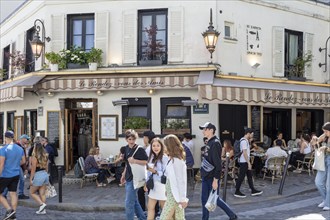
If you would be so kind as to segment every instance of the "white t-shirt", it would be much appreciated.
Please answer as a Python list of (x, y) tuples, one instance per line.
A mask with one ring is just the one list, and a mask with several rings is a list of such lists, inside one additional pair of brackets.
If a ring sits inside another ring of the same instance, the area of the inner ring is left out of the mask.
[(194, 150), (193, 152), (194, 144), (192, 140), (188, 141), (184, 140), (183, 141), (182, 143), (188, 147), (193, 154)]
[(270, 148), (266, 151), (267, 159), (265, 163), (265, 167), (269, 166), (268, 165), (268, 161), (270, 158), (279, 157), (286, 157), (288, 156), (287, 153), (278, 146), (275, 146)]
[[(250, 161), (250, 145), (247, 139), (243, 138), (241, 138), (240, 143), (240, 149), (241, 151), (246, 150), (247, 150), (248, 161), (249, 159)], [(239, 159), (239, 162), (242, 163), (247, 162), (244, 157), (243, 153), (242, 153)]]

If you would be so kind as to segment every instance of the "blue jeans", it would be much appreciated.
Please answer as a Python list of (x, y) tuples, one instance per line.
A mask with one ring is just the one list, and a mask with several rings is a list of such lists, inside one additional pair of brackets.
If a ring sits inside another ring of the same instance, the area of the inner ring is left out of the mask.
[(105, 171), (102, 169), (100, 169), (93, 167), (88, 170), (86, 170), (87, 175), (88, 174), (93, 173), (98, 173), (97, 179), (98, 183), (104, 183), (105, 181)]
[(127, 181), (125, 185), (126, 196), (125, 199), (125, 206), (126, 220), (134, 220), (134, 213), (135, 213), (139, 220), (146, 220), (146, 217), (138, 201), (137, 196), (137, 190), (139, 189), (134, 189), (133, 185), (133, 181)]
[(330, 155), (326, 155), (325, 158), (325, 171), (317, 171), (317, 174), (315, 179), (315, 183), (317, 188), (320, 193), (323, 200), (325, 202), (325, 206), (330, 207)]
[[(205, 204), (206, 204), (210, 193), (212, 189), (213, 178), (202, 178), (202, 192), (201, 196), (202, 206), (202, 220), (208, 220), (209, 218), (209, 211), (205, 208)], [(235, 214), (225, 202), (219, 197), (217, 201), (217, 206), (218, 206), (231, 218), (232, 218), (236, 215)], [(218, 182), (218, 188), (217, 192), (219, 195), (220, 181), (218, 181)]]
[[(18, 190), (18, 195), (23, 195), (24, 193), (24, 181), (25, 181), (24, 177), (24, 173), (22, 169), (23, 168), (20, 168), (19, 183), (18, 187), (19, 191)], [(6, 197), (8, 192), (8, 188), (5, 188), (2, 194), (2, 195)]]

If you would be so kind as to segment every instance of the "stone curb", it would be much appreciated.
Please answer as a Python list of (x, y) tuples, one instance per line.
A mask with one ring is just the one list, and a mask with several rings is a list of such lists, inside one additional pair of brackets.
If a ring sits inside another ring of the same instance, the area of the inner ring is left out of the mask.
[[(104, 212), (109, 211), (124, 211), (125, 207), (122, 205), (117, 204), (107, 205), (101, 205), (95, 206), (89, 205), (85, 205), (74, 203), (58, 203), (56, 204), (49, 204), (47, 205), (47, 209), (60, 211), (83, 212), (104, 211)], [(285, 195), (277, 195), (265, 197), (260, 201), (267, 201), (282, 198), (291, 197), (293, 196), (302, 194), (316, 191), (317, 189), (315, 187), (296, 192), (297, 193), (288, 194), (282, 193)], [(21, 206), (34, 208), (38, 209), (38, 206), (34, 201), (30, 200), (19, 200), (18, 205)], [(238, 205), (247, 204), (256, 202), (255, 200), (247, 199), (238, 199), (240, 200), (235, 201), (230, 204), (231, 206)], [(188, 208), (201, 208), (201, 204), (199, 203), (190, 203)]]

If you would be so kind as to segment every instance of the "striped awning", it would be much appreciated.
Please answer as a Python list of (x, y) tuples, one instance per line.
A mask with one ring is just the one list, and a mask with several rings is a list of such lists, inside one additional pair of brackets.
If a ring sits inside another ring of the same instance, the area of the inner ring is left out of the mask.
[(114, 76), (94, 76), (82, 78), (83, 77), (74, 77), (52, 78), (46, 78), (41, 82), (37, 84), (37, 89), (41, 91), (70, 91), (93, 90), (98, 90), (103, 89), (107, 90), (120, 89), (159, 88), (186, 88), (197, 87), (196, 82), (198, 78), (198, 74), (193, 74), (191, 75), (179, 76), (175, 75), (171, 76), (170, 75), (166, 76), (124, 76), (120, 75)]
[(234, 104), (272, 105), (281, 106), (314, 107), (330, 107), (330, 87), (324, 86), (325, 87), (317, 86), (302, 85), (283, 83), (279, 83), (263, 82), (231, 79), (219, 78), (214, 78), (212, 84), (209, 78), (203, 80), (200, 76), (197, 82), (198, 86), (199, 100), (201, 102), (208, 102)]
[(3, 102), (22, 100), (23, 100), (24, 96), (24, 89), (27, 88), (32, 88), (34, 84), (41, 80), (44, 76), (39, 76), (27, 75), (17, 79), (14, 78), (12, 81), (0, 85), (0, 103)]

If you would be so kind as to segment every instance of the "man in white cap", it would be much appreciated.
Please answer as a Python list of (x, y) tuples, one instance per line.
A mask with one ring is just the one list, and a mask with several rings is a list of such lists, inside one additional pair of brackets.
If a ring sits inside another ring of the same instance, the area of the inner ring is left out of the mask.
[[(12, 131), (6, 131), (5, 134), (5, 146), (0, 149), (0, 201), (3, 206), (6, 210), (5, 216), (3, 220), (11, 219), (15, 219), (17, 204), (17, 194), (16, 192), (19, 179), (20, 171), (20, 166), (26, 162), (23, 150), (22, 148), (13, 142), (14, 134)], [(10, 196), (11, 202), (11, 207), (6, 198), (2, 194), (5, 188), (8, 188)]]
[[(215, 136), (216, 126), (209, 122), (204, 123), (206, 124), (198, 127), (203, 131), (203, 134), (208, 140), (207, 144), (204, 149), (203, 158), (201, 166), (202, 188), (201, 198), (202, 204), (202, 220), (209, 220), (209, 212), (205, 205), (207, 202), (209, 195), (212, 190), (216, 190), (219, 196), (219, 182), (222, 168), (221, 165), (222, 162), (221, 159), (222, 146), (219, 139)], [(217, 201), (217, 205), (229, 216), (230, 220), (234, 220), (237, 219), (237, 216), (225, 202), (219, 197), (218, 197)]]

